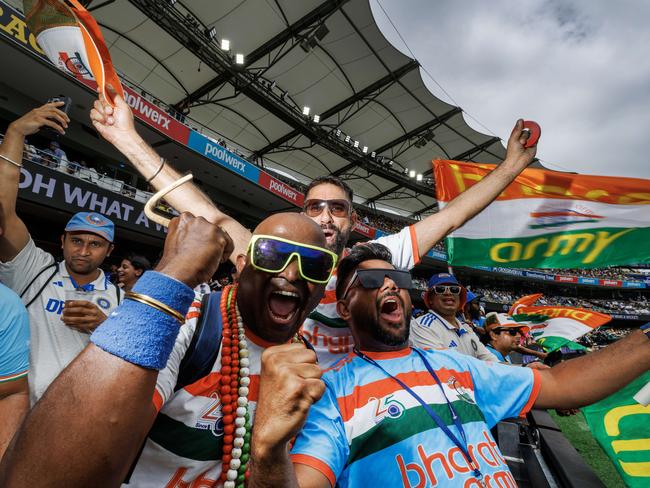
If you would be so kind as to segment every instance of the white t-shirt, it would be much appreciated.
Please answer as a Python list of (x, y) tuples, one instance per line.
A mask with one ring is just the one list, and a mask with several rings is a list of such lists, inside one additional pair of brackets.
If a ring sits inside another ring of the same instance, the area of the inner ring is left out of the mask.
[(430, 310), (427, 313), (411, 321), (410, 341), (411, 345), (422, 348), (449, 349), (483, 360), (492, 361), (498, 361), (497, 357), (487, 350), (473, 330), (470, 325), (460, 322), (459, 329), (455, 327), (434, 311)]
[[(197, 325), (202, 296), (198, 293), (188, 312), (185, 324), (181, 327), (175, 346), (166, 366), (159, 374), (153, 400), (159, 413), (128, 483), (123, 488), (197, 487), (222, 486), (217, 481), (221, 475), (223, 436), (221, 405), (219, 396), (221, 361), (221, 348), (210, 373), (194, 383), (174, 392), (181, 361), (186, 353)], [(250, 421), (253, 425), (258, 395), (262, 353), (268, 344), (247, 332), (250, 365), (249, 408)]]
[[(320, 366), (324, 369), (329, 367), (341, 358), (347, 356), (352, 350), (354, 343), (351, 331), (347, 325), (338, 315), (336, 308), (336, 297), (335, 292), (337, 280), (336, 274), (330, 280), (326, 287), (325, 295), (316, 308), (305, 321), (302, 328), (302, 334), (313, 346), (317, 354)], [(419, 255), (414, 225), (402, 229), (399, 233), (381, 237), (373, 241), (386, 246), (391, 251), (393, 259), (392, 263), (396, 268), (410, 270), (419, 262)], [(344, 256), (348, 253), (347, 249)]]
[[(23, 293), (32, 280), (45, 268), (49, 267), (31, 285), (22, 298), (23, 304), (27, 305), (45, 284), (42, 292), (28, 308), (30, 327), (30, 368), (28, 377), (30, 394), (30, 400), (32, 405), (39, 399), (53, 380), (84, 348), (89, 343), (89, 334), (83, 333), (66, 326), (60, 319), (66, 297), (65, 290), (75, 288), (72, 282), (64, 262), (58, 263), (58, 270), (53, 276), (55, 260), (52, 255), (37, 247), (31, 238), (28, 243), (12, 261), (0, 264), (0, 282), (12, 289), (19, 295)], [(94, 289), (93, 300), (107, 316), (118, 304), (118, 292), (121, 300), (122, 292), (110, 282), (100, 269), (99, 277), (89, 285)]]

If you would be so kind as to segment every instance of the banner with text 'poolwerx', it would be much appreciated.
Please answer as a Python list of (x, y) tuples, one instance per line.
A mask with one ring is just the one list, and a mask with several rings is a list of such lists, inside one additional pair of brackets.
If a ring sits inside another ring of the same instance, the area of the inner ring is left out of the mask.
[[(588, 268), (627, 264), (650, 263), (650, 180), (642, 179), (571, 174), (528, 168), (522, 172), (495, 201), (474, 218), (446, 239), (450, 265), (473, 266), (477, 265), (492, 266), (550, 268)], [(458, 195), (485, 177), (495, 166), (437, 159), (434, 163), (437, 197), (441, 209)]]

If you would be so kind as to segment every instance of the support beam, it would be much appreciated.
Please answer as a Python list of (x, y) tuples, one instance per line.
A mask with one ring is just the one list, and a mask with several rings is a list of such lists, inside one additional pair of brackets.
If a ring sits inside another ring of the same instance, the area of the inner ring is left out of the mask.
[[(246, 64), (250, 65), (261, 59), (265, 56), (269, 54), (289, 40), (297, 37), (307, 28), (308, 28), (318, 21), (323, 21), (339, 9), (347, 0), (327, 0), (297, 21), (257, 48), (245, 56)], [(232, 74), (227, 72), (219, 72), (218, 76), (204, 84), (186, 97), (175, 104), (176, 109), (186, 106), (200, 99), (219, 86), (232, 78)]]
[[(440, 125), (455, 115), (461, 113), (463, 109), (456, 107), (451, 110), (417, 127), (397, 138), (378, 148), (374, 149), (377, 155), (381, 155), (381, 153), (416, 136), (425, 131), (435, 126)], [(349, 164), (337, 170), (333, 173), (335, 176), (339, 176), (352, 169), (353, 165)]]
[(438, 207), (438, 203), (436, 202), (418, 211), (411, 214), (410, 217), (413, 218), (417, 216), (422, 214), (427, 211)]
[[(376, 81), (334, 106), (320, 113), (321, 123), (357, 102), (362, 100), (375, 92), (380, 90), (390, 85), (405, 75), (418, 67), (419, 63), (415, 60), (412, 60), (407, 63), (393, 72)], [(256, 156), (262, 156), (270, 151), (279, 147), (300, 134), (298, 130), (294, 130), (274, 141), (268, 145), (255, 152)]]

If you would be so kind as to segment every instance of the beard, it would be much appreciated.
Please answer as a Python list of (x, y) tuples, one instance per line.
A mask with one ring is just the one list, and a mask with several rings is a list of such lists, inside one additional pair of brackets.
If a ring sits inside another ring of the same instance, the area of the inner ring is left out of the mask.
[(400, 293), (388, 293), (377, 298), (377, 318), (380, 313), (380, 302), (388, 295), (394, 297), (400, 302), (404, 315), (402, 327), (398, 328), (388, 326), (382, 326), (377, 319), (370, 329), (374, 339), (388, 346), (399, 346), (407, 343), (410, 336), (410, 325), (407, 321), (407, 311), (404, 302), (399, 294)]
[(349, 238), (351, 231), (351, 227), (343, 233), (339, 227), (333, 224), (328, 225), (324, 225), (320, 226), (324, 229), (331, 230), (335, 232), (336, 239), (333, 243), (326, 246), (330, 251), (334, 252), (337, 256), (341, 256), (341, 254), (345, 248)]

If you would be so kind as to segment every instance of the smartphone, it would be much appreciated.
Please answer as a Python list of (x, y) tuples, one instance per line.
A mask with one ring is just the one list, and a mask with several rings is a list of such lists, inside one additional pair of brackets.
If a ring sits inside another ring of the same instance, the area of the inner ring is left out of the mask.
[[(63, 106), (58, 107), (59, 109), (69, 116), (70, 108), (71, 110), (72, 100), (70, 97), (63, 95), (60, 95), (49, 98), (46, 103), (59, 102), (64, 102)], [(44, 127), (42, 130), (43, 134), (51, 138), (58, 139), (60, 133), (53, 129), (49, 127)]]

